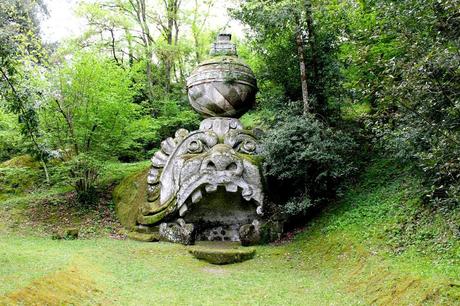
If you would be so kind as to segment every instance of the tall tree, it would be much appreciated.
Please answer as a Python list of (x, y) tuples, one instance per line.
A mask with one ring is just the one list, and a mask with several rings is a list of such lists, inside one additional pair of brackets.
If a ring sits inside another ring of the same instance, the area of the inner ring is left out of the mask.
[(8, 0), (0, 2), (0, 100), (5, 103), (8, 110), (18, 115), (22, 134), (32, 143), (32, 151), (38, 158), (41, 162), (45, 171), (46, 179), (49, 183), (49, 177), (46, 162), (48, 154), (47, 150), (40, 141), (39, 123), (36, 111), (36, 107), (34, 99), (39, 94), (29, 81), (29, 74), (27, 70), (35, 69), (39, 65), (44, 63), (46, 56), (39, 35), (39, 16), (47, 13), (46, 8), (41, 1), (27, 1)]
[[(290, 98), (302, 101), (303, 114), (311, 112), (323, 115), (328, 114), (329, 100), (333, 100), (332, 87), (337, 87), (338, 71), (336, 63), (333, 59), (337, 56), (337, 49), (338, 31), (334, 28), (338, 25), (337, 20), (329, 26), (329, 15), (340, 14), (343, 7), (334, 4), (308, 0), (285, 0), (281, 1), (251, 0), (244, 0), (239, 9), (233, 10), (233, 15), (253, 29), (252, 39), (256, 51), (270, 63), (266, 69), (270, 69), (270, 78), (283, 86)], [(298, 76), (294, 79), (294, 73)], [(293, 80), (298, 80), (294, 84)]]

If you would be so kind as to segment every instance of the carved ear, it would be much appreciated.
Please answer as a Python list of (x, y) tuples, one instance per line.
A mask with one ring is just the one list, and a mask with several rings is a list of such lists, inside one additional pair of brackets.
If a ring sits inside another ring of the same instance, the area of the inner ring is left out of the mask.
[(161, 149), (151, 158), (152, 166), (147, 178), (148, 185), (148, 202), (154, 202), (159, 198), (161, 189), (160, 180), (163, 171), (165, 166), (171, 155), (175, 150), (178, 145), (186, 138), (189, 133), (190, 132), (184, 129), (179, 129), (175, 134), (175, 138), (168, 138), (161, 143)]
[(178, 189), (176, 176), (178, 175), (173, 171), (178, 171), (175, 169), (182, 169), (177, 165), (173, 165), (180, 162), (180, 160), (176, 160), (172, 158), (168, 161), (168, 165), (165, 169), (161, 176), (160, 183), (161, 188), (160, 197), (160, 205), (163, 205), (169, 202), (173, 198), (175, 193)]

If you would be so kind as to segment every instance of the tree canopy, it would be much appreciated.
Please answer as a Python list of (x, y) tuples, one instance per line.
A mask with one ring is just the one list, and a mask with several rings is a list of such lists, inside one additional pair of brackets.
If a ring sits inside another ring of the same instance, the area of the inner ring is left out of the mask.
[[(295, 0), (272, 1), (260, 0), (242, 0), (228, 15), (240, 22), (246, 36), (237, 38), (240, 56), (255, 70), (260, 87), (256, 109), (241, 118), (247, 126), (268, 129), (266, 141), (268, 166), (267, 173), (280, 180), (295, 182), (292, 195), (299, 196), (326, 177), (329, 185), (338, 178), (344, 179), (359, 168), (359, 164), (370, 156), (381, 154), (391, 156), (411, 165), (424, 179), (423, 195), (428, 203), (456, 206), (460, 195), (460, 143), (459, 2), (454, 0), (367, 1), (349, 0), (337, 1)], [(75, 12), (87, 21), (88, 26), (77, 37), (53, 44), (44, 43), (40, 36), (40, 22), (48, 15), (43, 1), (6, 0), (0, 4), (1, 121), (0, 128), (0, 136), (1, 159), (6, 159), (19, 152), (31, 152), (41, 161), (45, 170), (49, 160), (58, 156), (65, 163), (89, 155), (101, 164), (106, 160), (135, 161), (148, 159), (163, 140), (180, 127), (195, 128), (200, 120), (188, 106), (184, 80), (199, 62), (207, 58), (207, 50), (217, 33), (227, 29), (213, 23), (212, 13), (217, 1), (137, 0), (111, 0), (83, 1)], [(311, 193), (312, 201), (335, 193), (327, 186), (323, 194)], [(305, 173), (316, 173), (316, 177), (306, 178)], [(285, 155), (294, 159), (286, 165)]]

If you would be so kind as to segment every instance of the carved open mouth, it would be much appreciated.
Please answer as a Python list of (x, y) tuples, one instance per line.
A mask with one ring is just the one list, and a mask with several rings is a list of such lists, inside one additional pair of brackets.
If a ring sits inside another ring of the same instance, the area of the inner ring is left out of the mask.
[(204, 198), (210, 194), (214, 193), (219, 190), (224, 190), (229, 193), (239, 193), (246, 202), (252, 202), (256, 204), (256, 213), (262, 215), (263, 195), (262, 190), (256, 186), (247, 182), (241, 177), (211, 177), (205, 175), (200, 178), (195, 180), (191, 180), (193, 183), (184, 186), (178, 191), (177, 204), (180, 216), (184, 216), (188, 210), (190, 205), (196, 205)]

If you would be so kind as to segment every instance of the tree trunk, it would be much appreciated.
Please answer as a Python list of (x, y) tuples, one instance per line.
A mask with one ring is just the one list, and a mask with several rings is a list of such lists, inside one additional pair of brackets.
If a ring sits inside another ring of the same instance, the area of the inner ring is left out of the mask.
[(41, 163), (43, 167), (45, 174), (46, 183), (49, 184), (50, 184), (50, 179), (48, 170), (47, 165), (44, 159), (42, 157), (41, 159)]
[(307, 75), (306, 63), (305, 58), (305, 50), (303, 42), (302, 31), (300, 27), (299, 27), (296, 34), (296, 39), (297, 49), (299, 61), (301, 81), (302, 92), (303, 110), (303, 114), (306, 115), (310, 110), (309, 98), (308, 94)]
[(312, 12), (311, 1), (307, 1), (305, 6), (306, 6), (305, 13), (306, 11), (306, 22), (308, 33), (308, 42), (311, 52), (311, 68), (314, 85), (312, 89), (315, 94), (315, 106), (313, 106), (315, 113), (324, 113), (327, 109), (327, 104), (326, 97), (324, 91), (324, 84), (320, 77), (320, 65), (318, 62), (318, 50), (316, 42), (315, 29), (314, 29)]
[(152, 71), (153, 62), (152, 62), (154, 42), (152, 37), (150, 31), (149, 25), (147, 19), (146, 5), (145, 0), (129, 0), (130, 5), (133, 11), (132, 15), (137, 21), (141, 31), (141, 35), (140, 37), (142, 41), (144, 50), (144, 54), (146, 62), (147, 91), (147, 95), (150, 102), (153, 103), (153, 87), (154, 81)]
[(111, 44), (110, 42), (112, 54), (113, 58), (117, 65), (120, 65), (119, 59), (117, 58), (116, 49), (116, 42), (115, 38), (114, 29), (110, 28), (109, 31), (111, 35)]
[(128, 59), (129, 67), (132, 67), (134, 63), (134, 57), (133, 52), (132, 39), (130, 35), (129, 30), (126, 28), (124, 28), (125, 34), (127, 40), (128, 46), (128, 55), (129, 61)]

